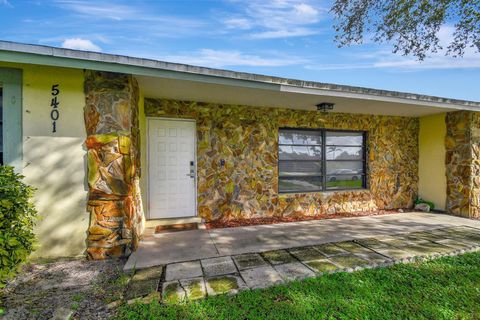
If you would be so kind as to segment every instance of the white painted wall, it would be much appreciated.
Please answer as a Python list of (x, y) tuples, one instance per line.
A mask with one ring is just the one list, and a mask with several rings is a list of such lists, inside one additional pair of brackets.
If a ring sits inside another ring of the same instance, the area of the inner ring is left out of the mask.
[[(86, 247), (86, 233), (89, 222), (89, 215), (86, 211), (87, 189), (85, 177), (86, 167), (86, 150), (83, 144), (86, 138), (83, 114), (85, 99), (83, 92), (83, 70), (25, 65), (17, 65), (3, 64), (4, 67), (14, 67), (23, 69), (23, 156), (25, 181), (37, 189), (35, 196), (35, 205), (41, 217), (35, 229), (38, 239), (38, 248), (31, 257), (41, 258), (82, 255)], [(60, 92), (58, 96), (60, 117), (57, 121), (57, 133), (52, 133), (51, 106), (51, 86), (58, 83)]]

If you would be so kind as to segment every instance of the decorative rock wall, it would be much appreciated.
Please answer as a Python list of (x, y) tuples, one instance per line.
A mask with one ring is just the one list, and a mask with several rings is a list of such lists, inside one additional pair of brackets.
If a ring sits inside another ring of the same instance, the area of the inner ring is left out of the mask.
[(88, 207), (91, 217), (87, 240), (87, 254), (90, 259), (102, 259), (129, 255), (131, 251), (135, 250), (144, 227), (144, 218), (139, 185), (140, 172), (138, 104), (138, 86), (133, 76), (113, 73), (90, 71), (86, 70), (85, 75), (85, 82), (84, 87), (86, 98), (86, 106), (84, 110), (86, 128), (88, 137), (85, 144), (88, 150), (87, 157), (89, 194)]
[[(417, 195), (418, 175), (418, 139), (419, 121), (415, 118), (331, 113), (274, 108), (261, 108), (157, 99), (145, 99), (145, 111), (147, 116), (195, 119), (197, 124), (198, 209), (199, 215), (207, 220), (241, 218), (247, 218), (259, 216), (281, 216), (347, 213), (384, 209), (411, 208)], [(281, 127), (349, 129), (367, 131), (368, 165), (368, 190), (311, 193), (299, 194), (278, 194), (278, 129)], [(220, 165), (220, 159), (225, 160), (225, 166)]]
[(445, 142), (446, 150), (447, 193), (446, 209), (448, 213), (461, 216), (473, 218), (480, 218), (480, 113), (468, 111), (459, 111), (447, 113), (446, 120), (447, 134)]

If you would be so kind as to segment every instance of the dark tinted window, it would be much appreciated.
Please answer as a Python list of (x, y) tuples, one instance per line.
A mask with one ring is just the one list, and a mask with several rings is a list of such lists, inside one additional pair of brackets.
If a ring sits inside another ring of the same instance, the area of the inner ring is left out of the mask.
[(279, 192), (304, 192), (339, 189), (353, 189), (365, 187), (365, 132), (317, 130), (280, 129), (279, 134)]

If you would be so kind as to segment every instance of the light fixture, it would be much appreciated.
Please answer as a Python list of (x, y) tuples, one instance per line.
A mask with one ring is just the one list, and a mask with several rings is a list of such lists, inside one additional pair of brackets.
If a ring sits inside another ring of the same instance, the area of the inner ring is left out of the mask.
[(323, 102), (316, 105), (318, 111), (326, 112), (327, 111), (333, 110), (335, 104), (333, 103), (327, 102)]

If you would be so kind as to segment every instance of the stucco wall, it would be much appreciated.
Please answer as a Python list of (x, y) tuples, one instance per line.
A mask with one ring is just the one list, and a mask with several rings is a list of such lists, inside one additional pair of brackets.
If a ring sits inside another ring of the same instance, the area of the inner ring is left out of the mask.
[(446, 192), (447, 187), (446, 183), (445, 148), (446, 126), (445, 119), (446, 113), (433, 115), (420, 118), (419, 141), (419, 197), (431, 201), (435, 204), (435, 208), (441, 210), (445, 210)]
[[(83, 91), (83, 70), (26, 65), (2, 64), (1, 66), (23, 68), (23, 173), (26, 177), (26, 182), (36, 188), (35, 199), (36, 207), (41, 217), (35, 229), (38, 239), (38, 249), (34, 252), (33, 257), (54, 257), (80, 255), (84, 253), (86, 246), (85, 241), (90, 217), (86, 211), (87, 190), (85, 182), (85, 154), (84, 143), (86, 136), (83, 118), (83, 109), (85, 102)], [(59, 116), (56, 133), (52, 133), (51, 106), (51, 88), (53, 84), (59, 84)]]
[[(156, 99), (145, 99), (145, 114), (149, 116), (196, 119), (197, 129), (197, 146), (198, 212), (200, 216), (208, 220), (223, 218), (246, 218), (260, 216), (312, 215), (411, 207), (417, 195), (418, 185), (418, 129), (419, 123), (417, 118), (327, 113), (276, 108), (260, 108)], [(337, 192), (286, 194), (278, 195), (278, 127), (319, 128), (362, 130), (367, 131), (368, 164), (368, 188), (364, 190)], [(221, 166), (221, 160), (225, 160), (225, 165)]]

